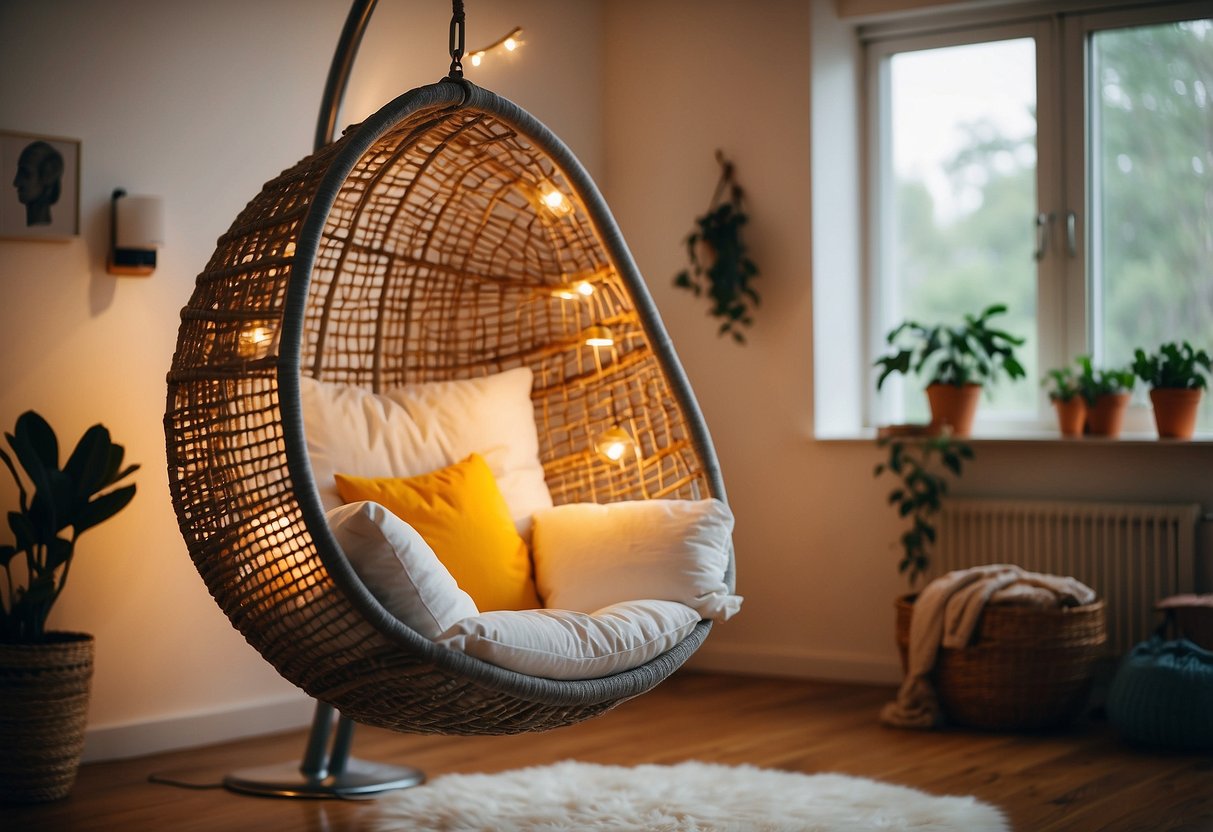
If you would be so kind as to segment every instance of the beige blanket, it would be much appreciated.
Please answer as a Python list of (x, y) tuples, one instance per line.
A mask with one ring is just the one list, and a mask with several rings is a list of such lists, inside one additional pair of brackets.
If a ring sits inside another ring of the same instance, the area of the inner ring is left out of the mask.
[(939, 647), (960, 648), (970, 644), (984, 607), (990, 603), (1027, 605), (1045, 608), (1086, 604), (1095, 600), (1095, 592), (1077, 579), (1029, 572), (1015, 565), (995, 564), (951, 572), (931, 582), (920, 594), (915, 604), (910, 630), (907, 671), (896, 700), (885, 705), (880, 714), (881, 722), (898, 727), (932, 728), (940, 724), (942, 715), (930, 677)]

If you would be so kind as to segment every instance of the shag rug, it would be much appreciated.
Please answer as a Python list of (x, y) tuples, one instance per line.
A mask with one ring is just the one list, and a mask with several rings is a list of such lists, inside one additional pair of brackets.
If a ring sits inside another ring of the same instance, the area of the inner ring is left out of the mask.
[(576, 762), (561, 763), (494, 774), (446, 775), (430, 783), (379, 798), (374, 824), (380, 832), (599, 832), (864, 832), (868, 830), (918, 830), (934, 832), (1005, 832), (1010, 828), (1000, 811), (971, 797), (938, 797), (908, 788), (839, 774), (809, 775), (751, 767), (688, 762), (675, 765), (607, 766)]

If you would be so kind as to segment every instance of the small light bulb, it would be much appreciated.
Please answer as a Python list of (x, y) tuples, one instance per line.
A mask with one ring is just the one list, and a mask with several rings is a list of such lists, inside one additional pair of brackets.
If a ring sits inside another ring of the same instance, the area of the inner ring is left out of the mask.
[(562, 287), (551, 291), (551, 296), (563, 300), (576, 300), (578, 297), (577, 293), (571, 289)]
[(588, 281), (583, 280), (576, 283), (575, 286), (576, 292), (582, 296), (588, 297), (594, 293), (594, 286)]
[(266, 353), (265, 347), (272, 339), (272, 334), (269, 328), (262, 326), (255, 326), (240, 332), (238, 350), (240, 355), (247, 357), (257, 357)]
[(296, 248), (296, 244), (292, 241), (288, 242), (284, 248), (283, 256), (290, 257), (294, 255)]
[(513, 37), (509, 37), (504, 41), (503, 45), (507, 51), (514, 51), (517, 46), (517, 41)]
[(613, 346), (615, 342), (612, 334), (608, 328), (604, 326), (592, 326), (585, 330), (582, 334), (584, 345), (592, 347), (608, 347)]
[(600, 457), (609, 462), (614, 463), (621, 462), (635, 451), (635, 441), (627, 431), (617, 425), (604, 432), (597, 440), (595, 444), (595, 450)]
[(480, 66), (483, 58), (484, 52), (475, 52), (471, 57), (471, 62), (473, 66)]
[(541, 203), (550, 213), (558, 217), (565, 216), (573, 211), (573, 206), (570, 200), (557, 188), (550, 181), (544, 180), (537, 185), (537, 192)]

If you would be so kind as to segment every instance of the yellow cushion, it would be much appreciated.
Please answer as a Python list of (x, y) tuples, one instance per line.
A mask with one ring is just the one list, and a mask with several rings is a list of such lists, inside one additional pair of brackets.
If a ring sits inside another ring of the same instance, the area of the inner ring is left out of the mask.
[(485, 460), (476, 453), (461, 462), (420, 476), (404, 478), (365, 478), (335, 474), (338, 492), (345, 502), (368, 500), (380, 503), (415, 529), (426, 541), (453, 576), (459, 587), (470, 595), (481, 612), (540, 608), (528, 551), (512, 520), (508, 507)]

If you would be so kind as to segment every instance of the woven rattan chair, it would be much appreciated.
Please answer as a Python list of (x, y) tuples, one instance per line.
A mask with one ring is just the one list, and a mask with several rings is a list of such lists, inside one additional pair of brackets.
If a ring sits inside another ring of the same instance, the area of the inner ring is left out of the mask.
[[(643, 666), (608, 678), (572, 682), (528, 677), (435, 645), (388, 614), (355, 575), (328, 527), (310, 468), (300, 403), (299, 376), (379, 390), (407, 383), (469, 378), (527, 365), (535, 374), (533, 398), (547, 483), (556, 503), (725, 496), (707, 429), (650, 296), (599, 192), (575, 157), (548, 129), (512, 103), (468, 83), (446, 80), (402, 95), (366, 121), (266, 184), (221, 238), (185, 309), (169, 380), (166, 432), (171, 488), (184, 539), (210, 592), (238, 630), (287, 679), (357, 722), (411, 732), (491, 735), (544, 730), (593, 717), (653, 687), (685, 661), (709, 633), (707, 620), (672, 650)], [(638, 453), (619, 465), (595, 454), (595, 439), (617, 424), (634, 436)], [(610, 328), (615, 346), (599, 350), (585, 346), (583, 332), (596, 325)], [(569, 288), (584, 280), (594, 293), (567, 300)]]

